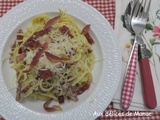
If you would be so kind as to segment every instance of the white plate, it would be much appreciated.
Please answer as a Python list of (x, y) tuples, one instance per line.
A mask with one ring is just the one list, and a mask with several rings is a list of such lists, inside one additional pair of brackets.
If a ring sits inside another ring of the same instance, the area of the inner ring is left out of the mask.
[[(98, 117), (93, 113), (102, 113), (107, 107), (110, 103), (113, 98), (118, 86), (120, 80), (121, 70), (121, 56), (119, 43), (116, 37), (112, 28), (106, 19), (97, 11), (93, 8), (87, 4), (81, 1), (77, 0), (28, 0), (20, 4), (15, 7), (2, 17), (0, 21), (0, 39), (1, 37), (0, 46), (0, 57), (1, 55), (0, 66), (1, 70), (0, 75), (0, 113), (5, 119), (9, 120), (13, 119), (20, 120), (26, 119), (27, 120), (44, 120), (42, 119), (49, 120), (53, 119), (62, 120), (62, 119), (69, 120), (85, 120), (94, 119)], [(91, 24), (91, 29), (90, 33), (95, 40), (95, 44), (93, 45), (96, 56), (96, 62), (92, 73), (93, 75), (93, 82), (89, 90), (80, 96), (78, 102), (66, 102), (62, 107), (63, 111), (61, 112), (48, 113), (43, 110), (43, 101), (35, 101), (27, 99), (27, 100), (20, 102), (15, 102), (15, 86), (13, 81), (15, 78), (14, 71), (10, 67), (8, 60), (9, 55), (7, 54), (10, 50), (10, 45), (14, 42), (16, 32), (21, 28), (25, 28), (27, 26), (31, 23), (31, 18), (35, 15), (42, 13), (47, 13), (53, 16), (58, 13), (59, 8), (66, 10), (68, 14), (72, 15), (76, 20), (77, 24), (81, 27), (87, 24)]]

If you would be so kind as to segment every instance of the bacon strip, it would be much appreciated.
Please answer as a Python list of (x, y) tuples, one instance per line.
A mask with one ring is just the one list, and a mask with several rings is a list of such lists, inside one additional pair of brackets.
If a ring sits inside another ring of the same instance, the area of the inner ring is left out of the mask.
[(34, 40), (37, 39), (37, 38), (42, 36), (46, 34), (48, 34), (48, 33), (50, 29), (51, 28), (47, 28), (36, 32), (30, 37), (28, 39), (25, 44), (26, 47), (34, 48), (36, 48), (32, 46), (36, 46), (38, 43), (38, 42)]
[(41, 30), (37, 32), (36, 32), (30, 37), (28, 39), (25, 44), (25, 46), (31, 48), (31, 49), (35, 49), (39, 46), (39, 42), (34, 40), (37, 39), (39, 37), (43, 36), (43, 35), (48, 33), (49, 29), (43, 29), (45, 30)]
[(59, 31), (63, 34), (64, 34), (69, 31), (69, 28), (65, 25), (63, 25), (63, 26), (59, 28)]
[(67, 93), (66, 91), (66, 96), (68, 100), (70, 99), (74, 101), (78, 101), (77, 93), (73, 86), (69, 86)]
[(21, 97), (21, 93), (22, 85), (21, 83), (18, 83), (18, 86), (16, 92), (16, 101), (19, 101)]
[(21, 28), (17, 33), (17, 38), (15, 39), (20, 40), (24, 39), (23, 38), (23, 34), (22, 36), (23, 33), (23, 30)]
[(20, 92), (25, 93), (26, 93), (32, 86), (33, 85), (29, 85), (27, 86)]
[[(18, 40), (22, 40), (23, 39), (23, 35), (18, 35), (18, 33), (24, 34), (22, 33), (24, 32), (20, 29), (17, 33), (16, 40), (14, 42), (11, 46), (11, 51), (15, 51), (14, 50), (16, 47), (16, 41)], [(19, 42), (19, 46), (21, 43), (23, 42)]]
[(94, 41), (88, 32), (85, 36), (88, 41), (88, 43), (92, 45), (93, 43), (94, 45)]
[(28, 72), (31, 70), (32, 70), (33, 67), (38, 63), (39, 59), (45, 50), (48, 46), (48, 44), (53, 40), (50, 38), (51, 37), (47, 38), (45, 42), (39, 49), (39, 50), (33, 58), (32, 62), (30, 64), (29, 70), (25, 71)]
[(53, 73), (48, 69), (46, 70), (39, 70), (38, 73), (41, 78), (45, 81), (46, 81), (53, 77)]
[(19, 54), (22, 54), (24, 52), (23, 47), (20, 47), (18, 51)]
[(52, 107), (49, 107), (49, 105), (52, 101), (52, 99), (48, 100), (43, 106), (43, 108), (48, 112), (62, 111), (62, 108), (61, 107), (57, 105), (53, 105)]
[(44, 29), (47, 29), (48, 28), (57, 21), (60, 16), (59, 15), (49, 20), (44, 27)]
[(90, 24), (87, 25), (82, 29), (81, 34), (85, 35), (86, 34), (87, 34), (90, 28)]
[(63, 25), (63, 26), (59, 28), (59, 31), (63, 34), (67, 33), (67, 34), (70, 38), (74, 38), (74, 36), (70, 33), (69, 28), (65, 25)]
[(57, 16), (53, 18), (48, 21), (44, 27), (44, 29), (34, 33), (31, 37), (29, 37), (25, 44), (25, 46), (30, 48), (34, 50), (34, 49), (38, 48), (39, 44), (40, 43), (34, 40), (37, 39), (37, 38), (42, 36), (46, 34), (48, 34), (49, 31), (52, 24), (54, 24), (54, 21), (55, 23), (60, 16)]
[(90, 86), (90, 85), (91, 84), (87, 83), (85, 84), (84, 85), (84, 86), (80, 88), (80, 89), (76, 91), (77, 93), (77, 95), (79, 95), (86, 91)]
[(26, 41), (25, 46), (31, 48), (33, 50), (37, 49), (39, 47), (40, 43), (37, 41), (31, 40), (27, 42)]
[(22, 40), (23, 39), (23, 35), (17, 35), (17, 40)]
[(61, 95), (59, 96), (58, 97), (58, 101), (60, 104), (64, 103), (64, 97), (65, 96)]
[(10, 46), (11, 50), (11, 51), (15, 51), (14, 50), (16, 47), (16, 39), (13, 44)]
[(17, 58), (17, 62), (21, 62), (27, 55), (26, 53), (23, 53), (18, 56), (17, 56), (16, 60)]
[(44, 34), (48, 34), (49, 29), (43, 29), (45, 30), (41, 30), (39, 31), (34, 33), (34, 38), (37, 38), (44, 35)]
[(94, 44), (94, 41), (90, 35), (88, 31), (89, 31), (90, 27), (90, 24), (86, 25), (83, 29), (81, 33), (82, 34), (85, 36), (89, 44), (92, 44), (90, 45)]
[(70, 60), (67, 58), (61, 58), (52, 54), (48, 52), (45, 52), (45, 54), (48, 60), (52, 62), (64, 62)]
[(53, 18), (48, 21), (44, 27), (44, 29), (34, 33), (31, 37), (29, 37), (25, 44), (26, 47), (31, 47), (29, 48), (37, 49), (35, 48), (39, 45), (38, 44), (35, 40), (36, 39), (39, 37), (44, 36), (42, 35), (48, 34), (49, 31), (52, 24), (54, 24), (60, 16), (57, 16)]
[[(62, 83), (62, 85), (61, 86), (63, 95), (66, 95), (64, 96), (69, 100), (78, 101), (77, 92), (76, 93), (77, 89), (76, 91), (77, 86), (76, 88), (70, 85), (72, 84), (69, 83)], [(59, 103), (63, 103), (63, 96), (61, 98), (60, 96), (58, 97)], [(60, 97), (60, 98), (59, 99), (59, 97)]]

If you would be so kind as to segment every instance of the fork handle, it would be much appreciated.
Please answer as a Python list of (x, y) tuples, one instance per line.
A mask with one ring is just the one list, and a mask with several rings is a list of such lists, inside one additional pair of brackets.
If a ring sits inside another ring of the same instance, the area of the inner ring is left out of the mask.
[(125, 80), (123, 86), (123, 88), (121, 98), (121, 102), (122, 108), (126, 110), (127, 109), (128, 109), (131, 103), (134, 89), (135, 82), (136, 72), (137, 61), (138, 55), (138, 46), (137, 42), (134, 42), (132, 50), (130, 56), (127, 67), (126, 71)]
[(150, 109), (154, 109), (157, 105), (156, 97), (154, 87), (152, 76), (151, 72), (150, 65), (146, 50), (147, 50), (146, 47), (146, 45), (144, 44), (140, 44), (139, 47), (139, 51), (140, 59), (139, 57), (140, 68), (142, 81), (142, 85), (144, 97), (144, 101), (147, 108), (148, 107)]

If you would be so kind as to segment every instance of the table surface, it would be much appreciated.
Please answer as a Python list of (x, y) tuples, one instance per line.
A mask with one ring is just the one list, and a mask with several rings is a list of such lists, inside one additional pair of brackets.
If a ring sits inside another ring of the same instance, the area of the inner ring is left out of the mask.
[[(106, 109), (102, 115), (97, 118), (97, 120), (130, 120), (160, 120), (160, 113), (156, 112), (150, 113), (152, 112), (146, 112), (130, 111), (125, 111), (117, 110), (113, 108), (113, 103), (111, 103)], [(95, 8), (108, 20), (112, 27), (114, 27), (115, 15), (115, 0), (82, 0), (85, 2), (89, 4)], [(25, 0), (0, 0), (0, 17), (1, 17), (9, 10), (13, 7), (20, 3), (24, 1)], [(0, 116), (0, 120), (4, 120), (5, 119)], [(140, 114), (141, 113), (143, 114)]]

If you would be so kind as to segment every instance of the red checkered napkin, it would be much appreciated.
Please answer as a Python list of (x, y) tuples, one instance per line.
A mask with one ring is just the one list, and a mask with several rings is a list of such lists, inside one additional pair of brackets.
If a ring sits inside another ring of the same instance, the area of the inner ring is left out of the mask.
[(95, 8), (108, 20), (112, 27), (114, 27), (115, 12), (115, 1), (113, 0), (84, 0), (82, 1), (86, 2)]

